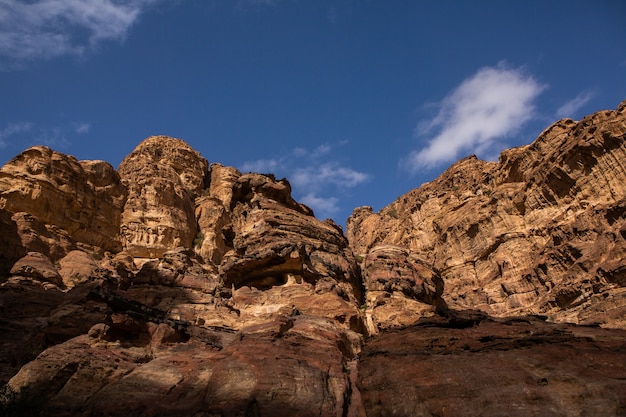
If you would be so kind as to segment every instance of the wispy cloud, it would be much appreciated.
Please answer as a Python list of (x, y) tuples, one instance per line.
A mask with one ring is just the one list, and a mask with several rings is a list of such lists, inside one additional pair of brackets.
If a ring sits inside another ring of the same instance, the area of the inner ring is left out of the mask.
[(430, 168), (438, 164), (456, 160), (461, 152), (490, 153), (500, 140), (514, 134), (527, 122), (533, 118), (535, 109), (534, 101), (545, 87), (522, 69), (512, 69), (502, 63), (494, 67), (485, 67), (469, 78), (465, 80), (439, 103), (437, 115), (432, 119), (421, 123), (417, 133), (421, 137), (429, 137), (427, 144), (424, 148), (411, 152), (408, 157), (402, 160), (401, 165), (410, 172), (414, 173), (423, 168)]
[(275, 6), (282, 0), (238, 0), (236, 4), (237, 5), (237, 9), (241, 10), (245, 10), (251, 7)]
[(43, 145), (59, 149), (63, 149), (68, 148), (71, 144), (71, 139), (77, 135), (83, 135), (89, 132), (91, 125), (85, 122), (74, 122), (66, 123), (54, 126), (46, 126), (38, 125), (32, 122), (21, 122), (17, 123), (9, 123), (2, 129), (0, 129), (0, 148), (12, 148), (19, 152), (26, 147), (37, 145)]
[(297, 147), (283, 155), (270, 159), (262, 159), (246, 162), (240, 166), (242, 172), (252, 172), (273, 173), (280, 176), (284, 176), (291, 182), (295, 198), (312, 208), (317, 216), (330, 217), (340, 212), (341, 196), (348, 190), (366, 182), (372, 177), (368, 174), (358, 171), (342, 163), (337, 157), (333, 158), (333, 151), (347, 144), (347, 140), (336, 143), (326, 143), (311, 149)]
[(299, 199), (301, 202), (310, 207), (317, 213), (324, 213), (328, 215), (336, 213), (340, 210), (339, 204), (339, 199), (336, 197), (322, 197), (318, 196), (315, 192), (310, 192), (312, 193), (307, 194)]
[(39, 129), (38, 133), (35, 137), (35, 143), (47, 146), (51, 148), (64, 149), (70, 146), (71, 142), (68, 138), (67, 129), (59, 126), (55, 126), (55, 127)]
[(89, 132), (91, 127), (92, 126), (88, 123), (82, 122), (78, 123), (74, 123), (75, 133), (80, 134), (85, 134)]
[(4, 148), (7, 146), (7, 142), (12, 136), (20, 134), (31, 130), (33, 125), (32, 123), (28, 122), (21, 122), (19, 123), (11, 123), (7, 125), (4, 129), (0, 130), (0, 148)]
[(159, 0), (36, 0), (32, 1), (12, 0), (0, 0), (0, 59), (4, 62), (3, 69), (12, 68), (33, 60), (54, 58), (63, 55), (80, 55), (95, 48), (103, 41), (124, 39), (130, 28), (137, 20), (140, 14)]
[(577, 95), (577, 96), (563, 104), (556, 112), (556, 116), (560, 118), (565, 118), (567, 117), (571, 118), (575, 116), (576, 112), (582, 108), (586, 104), (595, 96), (591, 91), (583, 91)]
[(272, 173), (276, 170), (280, 163), (279, 159), (260, 159), (255, 161), (249, 161), (245, 162), (241, 165), (240, 170), (244, 172), (271, 173)]
[(342, 188), (350, 188), (360, 184), (368, 180), (369, 175), (340, 165), (335, 161), (317, 165), (313, 165), (297, 168), (293, 172), (290, 180), (295, 186), (305, 188), (316, 187), (317, 184), (332, 184)]

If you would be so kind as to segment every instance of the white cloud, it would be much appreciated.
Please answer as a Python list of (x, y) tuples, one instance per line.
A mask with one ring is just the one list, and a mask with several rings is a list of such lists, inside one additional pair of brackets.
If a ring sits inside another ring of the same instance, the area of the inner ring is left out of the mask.
[(9, 123), (4, 129), (0, 129), (0, 149), (11, 145), (15, 148), (21, 148), (36, 145), (43, 145), (55, 148), (65, 148), (69, 147), (71, 143), (70, 139), (74, 136), (88, 133), (90, 129), (90, 124), (83, 122), (67, 123), (62, 125), (52, 126), (42, 126), (29, 122), (22, 122), (18, 123)]
[(328, 144), (324, 144), (319, 146), (313, 151), (313, 156), (315, 157), (319, 157), (327, 154), (331, 152), (332, 146)]
[(336, 143), (326, 143), (311, 149), (297, 147), (283, 155), (270, 159), (263, 159), (242, 163), (240, 170), (244, 172), (255, 172), (272, 173), (278, 176), (285, 176), (293, 187), (293, 193), (295, 198), (313, 209), (317, 216), (328, 217), (337, 213), (340, 209), (341, 196), (345, 194), (347, 190), (362, 184), (369, 180), (371, 176), (343, 164), (335, 157), (337, 148), (347, 145), (349, 141), (341, 141)]
[(37, 144), (41, 144), (53, 148), (66, 148), (70, 145), (70, 141), (67, 138), (66, 133), (66, 129), (58, 126), (55, 127), (47, 128), (39, 130), (39, 134), (36, 136), (35, 140)]
[(242, 164), (240, 170), (243, 172), (271, 173), (272, 173), (276, 170), (280, 163), (280, 161), (276, 159), (261, 159), (254, 161), (248, 161)]
[(595, 96), (591, 91), (583, 91), (574, 98), (570, 100), (565, 103), (557, 110), (556, 115), (560, 118), (573, 117), (578, 110), (579, 110)]
[(82, 122), (80, 123), (74, 123), (75, 131), (78, 134), (85, 134), (89, 132), (91, 127), (92, 126), (88, 123)]
[(341, 166), (336, 162), (330, 162), (319, 165), (312, 165), (298, 168), (292, 173), (291, 181), (295, 186), (302, 187), (315, 187), (319, 184), (333, 184), (342, 188), (350, 188), (360, 184), (368, 180), (370, 175), (345, 167)]
[(32, 129), (32, 123), (26, 122), (19, 123), (11, 123), (7, 125), (4, 129), (0, 130), (0, 148), (3, 148), (7, 146), (6, 142), (11, 136), (29, 131)]
[(545, 87), (521, 69), (509, 69), (503, 63), (497, 66), (483, 68), (462, 83), (442, 100), (437, 114), (432, 120), (420, 123), (419, 136), (430, 136), (427, 146), (417, 151), (413, 151), (401, 164), (413, 174), (421, 168), (429, 168), (437, 164), (456, 160), (461, 152), (488, 152), (496, 145), (496, 141), (514, 134), (528, 121), (534, 116), (534, 101)]
[(0, 57), (14, 66), (31, 60), (51, 58), (64, 55), (79, 55), (94, 48), (103, 41), (124, 39), (133, 24), (147, 7), (159, 0), (36, 0), (27, 2), (18, 0), (0, 0)]
[(338, 204), (339, 200), (337, 197), (319, 197), (316, 193), (312, 192), (300, 198), (300, 201), (309, 207), (313, 208), (314, 212), (322, 214), (326, 217), (334, 214), (338, 212), (339, 208)]

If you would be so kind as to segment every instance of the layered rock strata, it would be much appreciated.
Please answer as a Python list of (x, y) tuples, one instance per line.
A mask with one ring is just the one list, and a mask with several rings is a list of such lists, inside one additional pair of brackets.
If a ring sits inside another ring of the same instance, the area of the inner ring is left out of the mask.
[(121, 250), (121, 243), (118, 237), (121, 223), (121, 209), (126, 199), (126, 189), (121, 183), (119, 175), (108, 163), (101, 161), (78, 161), (73, 157), (62, 154), (45, 147), (38, 146), (28, 149), (3, 166), (0, 172), (0, 209), (12, 214), (12, 221), (7, 225), (9, 229), (17, 229), (23, 247), (28, 251), (38, 251), (46, 253), (56, 260), (75, 248), (77, 243), (99, 247), (105, 250), (116, 252)]
[[(453, 165), (435, 180), (411, 191), (377, 213), (367, 207), (357, 208), (347, 222), (347, 234), (355, 254), (366, 259), (390, 245), (402, 248), (439, 273), (444, 283), (443, 298), (448, 306), (455, 309), (478, 308), (493, 316), (536, 314), (547, 316), (550, 320), (624, 328), (626, 324), (626, 271), (624, 264), (626, 251), (626, 102), (615, 111), (604, 111), (588, 116), (577, 122), (568, 119), (560, 120), (545, 130), (532, 144), (504, 151), (497, 162), (486, 162), (473, 157), (466, 158)], [(370, 268), (366, 263), (364, 270), (366, 276)]]
[(360, 413), (359, 401), (352, 399), (358, 391), (350, 372), (361, 346), (365, 324), (361, 306), (364, 297), (359, 269), (340, 227), (330, 221), (317, 220), (310, 209), (292, 199), (289, 182), (266, 175), (241, 173), (233, 168), (209, 163), (183, 141), (165, 136), (145, 139), (121, 164), (118, 172), (103, 163), (79, 161), (42, 147), (29, 149), (1, 169), (1, 220), (9, 233), (4, 235), (3, 282), (0, 291), (2, 345), (2, 408), (9, 415), (43, 412), (56, 415), (194, 415), (341, 415)]
[(600, 112), (577, 122), (563, 119), (545, 131), (533, 144), (503, 152), (499, 162), (484, 162), (472, 157), (459, 161), (434, 181), (412, 191), (378, 213), (359, 207), (348, 221), (347, 238), (333, 220), (318, 221), (309, 208), (293, 200), (289, 183), (269, 175), (246, 173), (208, 161), (183, 141), (160, 135), (141, 142), (116, 170), (103, 161), (80, 161), (41, 146), (27, 149), (0, 170), (0, 415), (111, 416), (335, 416), (622, 415), (626, 409), (624, 357), (626, 242), (625, 103), (615, 111)]
[(136, 258), (155, 258), (161, 256), (169, 249), (179, 247), (191, 247), (197, 231), (193, 198), (204, 188), (204, 182), (208, 172), (208, 162), (183, 141), (164, 137), (153, 137), (144, 141), (129, 155), (123, 160), (119, 168), (119, 173), (123, 183), (129, 191), (122, 214), (121, 235), (125, 251)]

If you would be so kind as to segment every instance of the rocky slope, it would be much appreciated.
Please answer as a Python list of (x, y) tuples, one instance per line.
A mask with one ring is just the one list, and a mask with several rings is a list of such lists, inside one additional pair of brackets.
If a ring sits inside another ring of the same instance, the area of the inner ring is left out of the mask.
[(579, 121), (558, 121), (530, 145), (504, 152), (497, 164), (469, 158), (454, 165), (438, 179), (411, 192), (376, 214), (367, 208), (357, 209), (348, 222), (347, 238), (334, 222), (317, 220), (309, 208), (292, 199), (288, 181), (241, 171), (208, 161), (181, 140), (160, 136), (146, 139), (115, 169), (103, 161), (80, 161), (44, 147), (29, 148), (0, 169), (0, 416), (333, 416), (622, 415), (626, 414), (626, 280), (626, 235), (625, 102), (617, 110), (598, 113)]

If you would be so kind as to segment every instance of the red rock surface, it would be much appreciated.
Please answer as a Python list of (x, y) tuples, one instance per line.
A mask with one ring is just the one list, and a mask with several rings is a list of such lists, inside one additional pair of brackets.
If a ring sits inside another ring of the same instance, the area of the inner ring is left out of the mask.
[(491, 319), (477, 312), (458, 312), (446, 318), (424, 319), (416, 325), (383, 332), (366, 343), (359, 361), (359, 388), (368, 417), (385, 416), (425, 416), (456, 417), (485, 416), (620, 416), (626, 414), (626, 331), (546, 323), (538, 318)]

